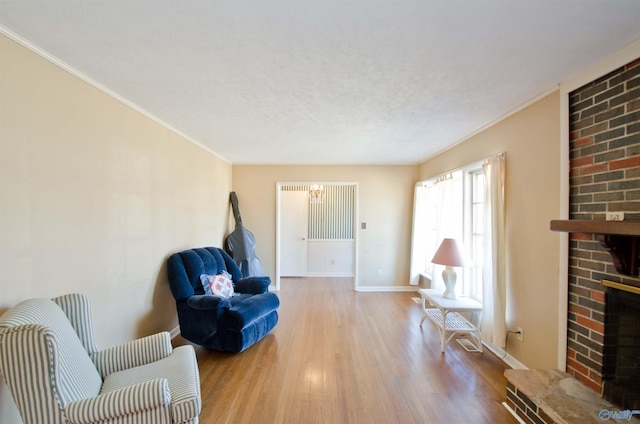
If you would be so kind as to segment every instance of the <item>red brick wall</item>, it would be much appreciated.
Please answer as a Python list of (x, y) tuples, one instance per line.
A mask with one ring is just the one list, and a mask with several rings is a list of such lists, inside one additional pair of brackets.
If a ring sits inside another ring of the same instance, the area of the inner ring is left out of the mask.
[[(585, 86), (570, 93), (570, 219), (604, 220), (606, 212), (625, 211), (625, 220), (640, 220), (640, 58)], [(615, 271), (610, 256), (592, 235), (572, 234), (570, 238), (569, 257), (569, 295), (567, 372), (602, 394), (602, 378), (605, 296), (601, 280), (605, 279), (640, 286), (640, 278), (622, 276)]]

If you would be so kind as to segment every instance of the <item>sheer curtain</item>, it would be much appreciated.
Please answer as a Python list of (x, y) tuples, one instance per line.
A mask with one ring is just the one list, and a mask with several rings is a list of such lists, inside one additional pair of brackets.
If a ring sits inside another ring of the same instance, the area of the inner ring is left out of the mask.
[(484, 246), (482, 334), (483, 340), (501, 348), (505, 348), (506, 324), (506, 260), (505, 237), (504, 183), (505, 179), (505, 155), (502, 153), (489, 158), (483, 165), (485, 177), (485, 223)]
[(413, 216), (412, 239), (410, 268), (410, 285), (419, 285), (420, 281), (420, 274), (425, 271), (425, 259), (427, 255), (427, 242), (424, 236), (427, 232), (427, 223), (424, 217), (426, 213), (427, 188), (422, 181), (415, 184), (414, 195), (414, 205)]
[[(436, 216), (435, 236), (432, 240), (427, 259), (429, 262), (440, 244), (444, 238), (450, 238), (462, 240), (463, 219), (462, 216), (462, 191), (460, 173), (457, 173), (456, 178), (451, 174), (447, 174), (440, 178), (435, 187), (438, 206)], [(440, 290), (444, 292), (445, 288), (444, 282), (442, 278), (442, 272), (445, 266), (432, 264), (432, 275), (431, 288)]]
[(430, 274), (432, 279), (431, 288), (445, 289), (441, 274), (443, 267), (433, 265), (430, 261), (441, 241), (445, 238), (451, 238), (462, 239), (462, 183), (461, 172), (447, 174), (428, 184), (424, 182), (417, 183), (415, 187), (410, 274), (410, 284), (415, 285), (419, 284), (421, 273)]

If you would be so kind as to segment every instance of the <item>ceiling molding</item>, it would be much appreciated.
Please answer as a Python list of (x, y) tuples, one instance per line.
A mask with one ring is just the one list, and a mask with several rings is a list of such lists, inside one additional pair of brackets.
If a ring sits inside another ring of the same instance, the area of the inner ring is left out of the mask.
[(229, 160), (223, 157), (206, 146), (193, 139), (150, 113), (132, 102), (128, 100), (79, 71), (30, 42), (4, 27), (0, 25), (0, 33), (25, 48), (36, 54), (44, 59), (110, 97), (123, 104), (131, 109), (197, 146), (224, 161), (231, 164)]
[(559, 84), (558, 86), (548, 90), (521, 105), (502, 116), (488, 123), (477, 130), (443, 149), (437, 152), (425, 159), (420, 161), (419, 166), (427, 162), (465, 142), (492, 127), (516, 114), (521, 111), (551, 94), (559, 90)]

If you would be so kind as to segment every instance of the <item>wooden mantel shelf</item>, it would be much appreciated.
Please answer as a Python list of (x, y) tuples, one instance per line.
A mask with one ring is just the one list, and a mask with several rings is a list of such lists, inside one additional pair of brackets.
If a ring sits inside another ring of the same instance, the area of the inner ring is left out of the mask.
[(613, 221), (591, 220), (552, 220), (550, 223), (550, 229), (553, 231), (559, 231), (575, 233), (607, 234), (612, 235), (635, 236), (640, 237), (640, 221)]
[(573, 233), (580, 233), (593, 234), (597, 235), (599, 242), (611, 255), (615, 269), (621, 274), (638, 276), (638, 248), (640, 237), (640, 221), (617, 221), (583, 220), (552, 220), (549, 227), (553, 231), (559, 231)]

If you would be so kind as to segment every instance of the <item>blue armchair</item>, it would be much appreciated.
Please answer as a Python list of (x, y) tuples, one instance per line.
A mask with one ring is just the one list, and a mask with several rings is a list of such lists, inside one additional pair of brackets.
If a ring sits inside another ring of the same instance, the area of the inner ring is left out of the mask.
[[(167, 261), (168, 277), (171, 290), (175, 299), (181, 334), (187, 340), (210, 349), (237, 353), (246, 349), (266, 336), (276, 326), (278, 319), (277, 309), (280, 304), (278, 297), (273, 293), (269, 292), (270, 278), (266, 276), (245, 278), (231, 257), (221, 249), (213, 247), (206, 247), (187, 250), (171, 255)], [(217, 275), (225, 271), (231, 274), (235, 295), (226, 299), (220, 296), (205, 294), (201, 281), (201, 275)]]

